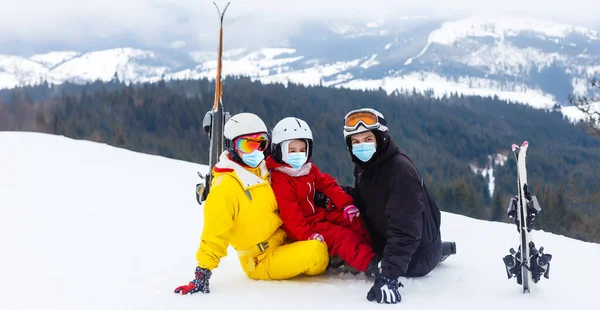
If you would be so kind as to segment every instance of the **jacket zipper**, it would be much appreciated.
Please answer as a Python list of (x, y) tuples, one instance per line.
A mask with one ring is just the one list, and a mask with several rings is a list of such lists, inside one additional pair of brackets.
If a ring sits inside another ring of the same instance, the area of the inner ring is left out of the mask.
[(306, 198), (307, 201), (311, 207), (313, 211), (313, 215), (314, 214), (316, 213), (314, 205), (310, 202), (309, 198), (311, 193), (312, 193), (312, 187), (308, 181), (307, 184), (309, 187), (309, 192)]

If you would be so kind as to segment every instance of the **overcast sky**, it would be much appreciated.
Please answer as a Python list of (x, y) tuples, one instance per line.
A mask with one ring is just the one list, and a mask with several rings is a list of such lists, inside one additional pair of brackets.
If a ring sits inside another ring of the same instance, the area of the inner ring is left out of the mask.
[[(211, 0), (101, 0), (97, 1), (81, 0), (0, 0), (0, 42), (19, 40), (23, 45), (35, 42), (73, 42), (85, 40), (94, 36), (114, 37), (123, 34), (134, 36), (136, 40), (149, 44), (185, 38), (199, 40), (206, 37), (215, 38), (218, 30), (217, 12)], [(592, 25), (600, 13), (600, 1), (579, 0), (379, 0), (232, 0), (225, 19), (225, 26), (239, 38), (251, 40), (250, 36), (267, 37), (295, 30), (297, 20), (314, 19), (347, 18), (372, 19), (426, 13), (440, 16), (472, 13), (477, 14), (517, 14), (539, 17), (557, 18), (585, 25)], [(226, 4), (227, 0), (215, 0), (222, 9)]]

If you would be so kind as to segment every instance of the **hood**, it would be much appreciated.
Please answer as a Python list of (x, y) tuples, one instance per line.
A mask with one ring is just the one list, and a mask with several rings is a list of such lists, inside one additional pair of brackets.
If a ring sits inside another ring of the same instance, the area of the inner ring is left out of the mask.
[(272, 155), (269, 155), (266, 160), (266, 165), (269, 170), (279, 171), (291, 176), (299, 176), (308, 175), (312, 168), (312, 164), (309, 159), (303, 166), (298, 169), (293, 168), (289, 164), (277, 162)]
[(243, 166), (231, 159), (229, 151), (225, 151), (220, 155), (219, 160), (213, 169), (213, 175), (216, 179), (219, 175), (230, 174), (239, 181), (244, 190), (246, 190), (252, 187), (268, 183), (269, 171), (264, 160), (261, 164), (255, 168)]

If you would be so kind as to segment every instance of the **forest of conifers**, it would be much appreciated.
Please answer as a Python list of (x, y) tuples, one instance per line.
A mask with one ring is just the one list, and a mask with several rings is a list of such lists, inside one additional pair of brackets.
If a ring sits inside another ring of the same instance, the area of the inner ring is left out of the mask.
[[(511, 144), (528, 140), (530, 144), (527, 160), (528, 176), (532, 194), (537, 196), (543, 208), (534, 228), (588, 241), (600, 242), (600, 138), (589, 135), (583, 126), (571, 124), (558, 110), (546, 111), (493, 98), (453, 96), (437, 99), (429, 95), (393, 93), (389, 95), (382, 91), (364, 91), (300, 85), (264, 84), (245, 78), (229, 78), (224, 81), (223, 98), (225, 109), (233, 115), (240, 112), (253, 112), (260, 116), (271, 129), (283, 117), (294, 116), (309, 122), (315, 137), (313, 161), (325, 172), (331, 174), (343, 185), (352, 183), (352, 163), (342, 135), (343, 117), (350, 110), (362, 107), (375, 108), (386, 117), (392, 138), (415, 162), (442, 210), (481, 219), (507, 222), (506, 211), (508, 200), (516, 191), (516, 166), (510, 150)], [(100, 142), (137, 151), (204, 164), (208, 163), (208, 138), (201, 125), (204, 116), (214, 102), (214, 81), (202, 80), (165, 81), (127, 85), (118, 81), (89, 83), (84, 85), (67, 83), (58, 86), (45, 84), (0, 91), (0, 130), (38, 131)], [(504, 165), (494, 166), (495, 187), (491, 197), (487, 178), (472, 171), (471, 165), (485, 168), (498, 153), (509, 157)]]

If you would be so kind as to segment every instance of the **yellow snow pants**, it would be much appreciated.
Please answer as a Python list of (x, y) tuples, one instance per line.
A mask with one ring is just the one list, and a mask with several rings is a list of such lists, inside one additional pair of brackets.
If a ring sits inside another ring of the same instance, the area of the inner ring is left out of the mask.
[(238, 251), (239, 259), (242, 267), (249, 278), (257, 280), (280, 280), (289, 279), (302, 274), (310, 276), (318, 275), (326, 271), (329, 261), (328, 249), (326, 244), (317, 240), (307, 240), (284, 244), (277, 245), (281, 242), (272, 243), (267, 241), (253, 249)]

